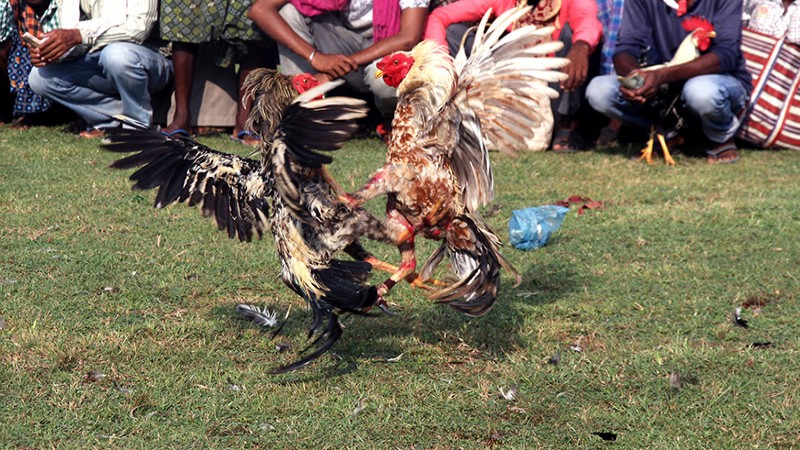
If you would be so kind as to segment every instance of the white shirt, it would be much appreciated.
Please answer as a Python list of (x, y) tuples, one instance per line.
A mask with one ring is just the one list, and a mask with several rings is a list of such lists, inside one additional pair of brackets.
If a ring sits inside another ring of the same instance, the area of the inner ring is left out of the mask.
[[(62, 29), (79, 29), (83, 44), (88, 46), (91, 52), (97, 50), (112, 42), (130, 42), (141, 44), (149, 35), (158, 18), (158, 0), (56, 0), (58, 7), (57, 12)], [(80, 20), (81, 9), (89, 19)]]

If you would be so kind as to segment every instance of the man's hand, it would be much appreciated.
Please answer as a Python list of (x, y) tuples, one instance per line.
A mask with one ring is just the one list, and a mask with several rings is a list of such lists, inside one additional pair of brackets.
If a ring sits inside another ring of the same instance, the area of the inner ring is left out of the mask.
[(81, 36), (79, 30), (75, 29), (56, 29), (41, 36), (45, 41), (37, 48), (30, 49), (32, 63), (38, 67), (46, 65), (55, 61), (59, 58), (71, 48), (81, 43)]
[(581, 86), (585, 83), (588, 73), (590, 48), (589, 44), (583, 41), (577, 41), (572, 46), (566, 57), (571, 62), (561, 70), (568, 75), (568, 78), (561, 83), (561, 88), (565, 91), (569, 92), (574, 90)]
[(319, 72), (315, 74), (314, 73), (314, 78), (321, 84), (334, 80), (327, 74), (325, 73), (319, 73)]
[(354, 70), (358, 69), (358, 66), (352, 58), (346, 55), (338, 54), (328, 54), (316, 52), (311, 62), (312, 68), (318, 72), (327, 74), (333, 79), (341, 78), (341, 77)]
[(655, 96), (658, 92), (660, 88), (664, 83), (664, 76), (660, 68), (653, 70), (636, 70), (626, 75), (630, 77), (636, 73), (643, 78), (643, 82), (640, 88), (634, 90), (626, 88), (623, 86), (620, 87), (620, 92), (624, 98), (636, 103), (643, 104), (649, 99)]

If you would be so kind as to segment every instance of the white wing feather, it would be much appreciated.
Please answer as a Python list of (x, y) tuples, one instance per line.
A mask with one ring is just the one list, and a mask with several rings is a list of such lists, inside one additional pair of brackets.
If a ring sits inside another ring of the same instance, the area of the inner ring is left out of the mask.
[(457, 96), (459, 109), (470, 108), (479, 119), (485, 144), (489, 147), (514, 153), (528, 148), (527, 143), (536, 138), (536, 133), (542, 133), (540, 126), (546, 118), (552, 116), (549, 106), (549, 99), (557, 97), (559, 93), (546, 85), (565, 80), (568, 76), (559, 70), (569, 63), (568, 59), (547, 56), (561, 49), (564, 45), (559, 41), (551, 41), (552, 27), (537, 28), (532, 26), (524, 26), (505, 32), (530, 10), (530, 6), (511, 9), (502, 14), (486, 29), (492, 11), (487, 11), (478, 27), (471, 55), (467, 59), (462, 48), (455, 60), (459, 89), (464, 89), (467, 95)]

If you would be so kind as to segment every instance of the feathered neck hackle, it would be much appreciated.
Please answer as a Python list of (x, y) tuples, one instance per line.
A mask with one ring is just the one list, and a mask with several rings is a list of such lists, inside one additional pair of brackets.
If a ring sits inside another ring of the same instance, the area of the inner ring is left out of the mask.
[(452, 58), (448, 53), (447, 49), (434, 41), (424, 40), (415, 46), (409, 54), (413, 58), (414, 62), (412, 67), (397, 89), (397, 97), (401, 98), (412, 91), (417, 91), (425, 95), (429, 104), (438, 110), (450, 99), (457, 80)]

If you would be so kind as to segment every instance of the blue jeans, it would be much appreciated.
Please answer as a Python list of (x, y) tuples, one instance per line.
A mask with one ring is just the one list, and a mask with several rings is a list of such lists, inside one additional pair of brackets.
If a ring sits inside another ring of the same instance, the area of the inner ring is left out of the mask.
[(160, 54), (143, 46), (126, 42), (110, 43), (99, 51), (88, 53), (78, 59), (34, 68), (29, 76), (29, 84), (34, 92), (54, 100), (73, 110), (92, 127), (99, 128), (120, 125), (112, 116), (121, 114), (143, 123), (152, 124), (151, 94), (165, 88), (173, 75), (171, 61)]
[[(734, 136), (740, 124), (738, 116), (746, 108), (749, 95), (739, 80), (729, 75), (713, 74), (698, 76), (687, 80), (681, 94), (681, 100), (686, 109), (701, 121), (704, 134), (708, 140), (718, 143), (726, 142)], [(623, 123), (644, 129), (649, 129), (651, 124), (641, 113), (642, 106), (628, 101), (619, 92), (620, 84), (616, 74), (594, 77), (587, 87), (586, 97), (592, 107), (601, 114), (618, 120)]]

